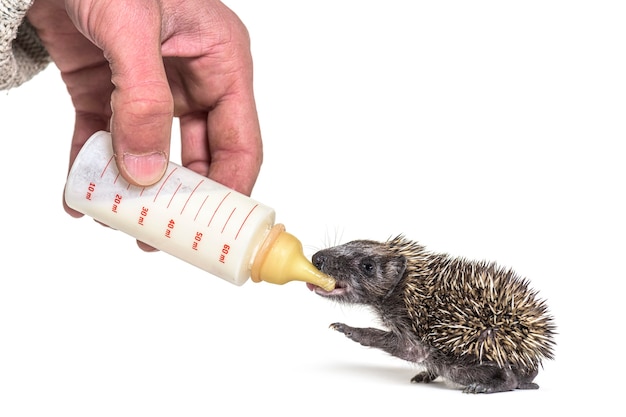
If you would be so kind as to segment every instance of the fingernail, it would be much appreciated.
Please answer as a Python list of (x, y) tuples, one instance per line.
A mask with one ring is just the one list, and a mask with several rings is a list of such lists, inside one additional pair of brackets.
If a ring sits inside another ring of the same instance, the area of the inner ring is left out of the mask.
[(160, 152), (154, 152), (154, 153), (139, 155), (125, 153), (123, 157), (123, 162), (125, 169), (128, 174), (138, 185), (147, 186), (152, 185), (160, 180), (164, 173), (167, 167), (167, 161), (164, 153)]

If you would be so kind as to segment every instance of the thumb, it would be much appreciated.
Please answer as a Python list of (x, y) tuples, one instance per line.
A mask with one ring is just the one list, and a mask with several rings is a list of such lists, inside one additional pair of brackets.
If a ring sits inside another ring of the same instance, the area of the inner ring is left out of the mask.
[(167, 166), (174, 105), (166, 75), (161, 54), (161, 11), (156, 2), (125, 2), (127, 8), (135, 8), (117, 16), (117, 20), (111, 23), (114, 27), (109, 32), (112, 36), (101, 41), (104, 53), (110, 65), (114, 90), (111, 96), (112, 117), (111, 122), (111, 131), (116, 161), (121, 174), (129, 183), (141, 186), (147, 186), (156, 183), (163, 175)]

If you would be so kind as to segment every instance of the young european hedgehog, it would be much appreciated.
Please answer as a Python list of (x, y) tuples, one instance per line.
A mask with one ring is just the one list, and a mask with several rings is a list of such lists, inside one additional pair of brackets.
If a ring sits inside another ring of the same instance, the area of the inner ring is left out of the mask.
[(553, 359), (555, 325), (544, 301), (537, 298), (537, 293), (529, 288), (528, 282), (509, 270), (500, 267), (493, 263), (477, 262), (429, 252), (419, 244), (399, 236), (384, 243), (366, 240), (360, 240), (319, 251), (312, 258), (313, 265), (337, 280), (337, 287), (329, 292), (309, 284), (309, 288), (321, 296), (341, 302), (370, 306), (389, 330), (385, 331), (373, 328), (354, 328), (342, 323), (334, 323), (330, 327), (364, 346), (379, 348), (398, 358), (421, 364), (426, 370), (412, 378), (411, 382), (430, 382), (439, 376), (461, 385), (466, 393), (492, 393), (517, 389), (537, 389), (538, 385), (533, 382), (543, 359)]

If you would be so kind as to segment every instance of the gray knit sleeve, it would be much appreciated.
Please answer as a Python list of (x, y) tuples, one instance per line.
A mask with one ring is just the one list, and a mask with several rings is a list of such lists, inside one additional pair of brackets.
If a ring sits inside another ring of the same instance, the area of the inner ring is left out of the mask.
[(35, 30), (25, 18), (27, 12), (34, 0), (0, 0), (0, 90), (7, 90), (18, 86), (30, 79), (46, 67), (50, 59)]

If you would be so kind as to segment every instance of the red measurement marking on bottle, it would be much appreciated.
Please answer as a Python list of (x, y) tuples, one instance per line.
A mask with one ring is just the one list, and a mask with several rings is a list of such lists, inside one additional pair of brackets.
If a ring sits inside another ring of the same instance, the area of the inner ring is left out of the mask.
[[(191, 197), (202, 183), (205, 181), (203, 180), (201, 180), (192, 191), (186, 201), (181, 210), (180, 214), (182, 215), (182, 214), (186, 207)], [(195, 218), (194, 219), (195, 221)]]
[(85, 197), (87, 200), (91, 200), (92, 196), (92, 192), (93, 194), (95, 191), (96, 184), (92, 182), (90, 182), (88, 186), (87, 191)]
[(121, 203), (123, 196), (119, 195), (121, 194), (116, 194), (111, 210), (114, 213), (118, 213), (118, 207)]
[(192, 250), (198, 251), (198, 246), (202, 239), (203, 235), (204, 234), (200, 232), (196, 232), (194, 239), (194, 240), (192, 243)]
[(235, 206), (231, 212), (224, 224), (221, 230), (221, 233), (223, 233), (226, 227), (230, 220), (237, 208)]
[(230, 250), (230, 246), (228, 244), (224, 244), (220, 254), (219, 255), (219, 262), (224, 264), (226, 260), (226, 254), (227, 256)]
[(238, 237), (245, 224), (252, 213), (258, 206), (258, 204), (256, 204), (250, 211), (245, 218), (242, 223), (236, 234), (234, 239), (237, 240)]
[(143, 207), (142, 208), (140, 212), (140, 215), (138, 219), (138, 224), (142, 226), (144, 225), (145, 218), (147, 217), (149, 210), (149, 208)]
[(120, 175), (119, 171), (118, 173), (115, 177), (115, 178), (113, 182), (113, 184), (116, 184), (120, 176)]
[(102, 178), (107, 170), (112, 161), (113, 161), (114, 157), (115, 156), (111, 156), (111, 157), (108, 161), (101, 173), (100, 178)]
[(169, 208), (175, 196), (181, 187), (182, 186), (182, 182), (181, 184), (179, 184), (169, 201), (167, 205), (167, 208)]
[(167, 238), (171, 238), (171, 235), (173, 230), (175, 226), (175, 221), (172, 219), (170, 219), (170, 220), (165, 231), (165, 237)]
[(178, 168), (174, 168), (162, 182), (162, 183), (154, 198), (153, 202), (155, 202), (159, 194), (162, 190), (164, 186), (169, 179), (177, 169)]
[(228, 192), (224, 197), (215, 210), (209, 221), (209, 222), (207, 225), (207, 227), (209, 227), (213, 220), (216, 214), (219, 210), (221, 206), (226, 199), (231, 193), (232, 192)]
[(204, 205), (206, 201), (209, 197), (209, 195), (207, 195), (203, 201), (194, 218), (194, 222), (196, 220)]

